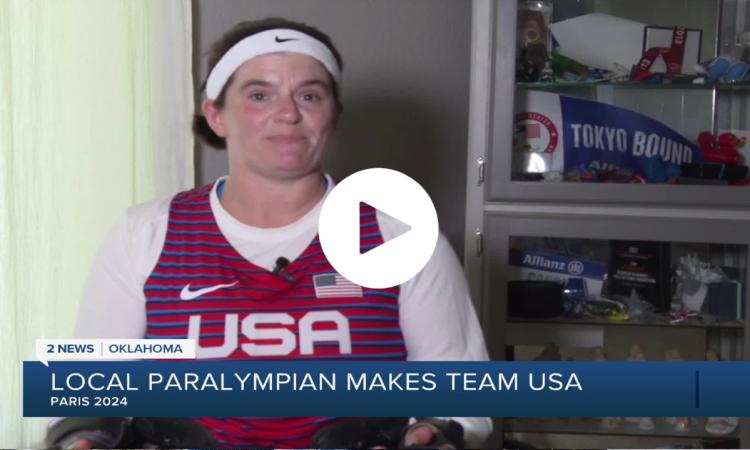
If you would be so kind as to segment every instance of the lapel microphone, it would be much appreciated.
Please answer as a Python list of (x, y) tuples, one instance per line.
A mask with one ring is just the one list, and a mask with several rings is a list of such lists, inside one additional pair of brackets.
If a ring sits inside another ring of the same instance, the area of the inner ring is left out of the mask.
[(291, 274), (286, 271), (286, 267), (288, 266), (290, 262), (287, 258), (283, 257), (279, 257), (276, 261), (272, 272), (275, 275), (282, 276), (288, 283), (292, 284), (298, 281)]

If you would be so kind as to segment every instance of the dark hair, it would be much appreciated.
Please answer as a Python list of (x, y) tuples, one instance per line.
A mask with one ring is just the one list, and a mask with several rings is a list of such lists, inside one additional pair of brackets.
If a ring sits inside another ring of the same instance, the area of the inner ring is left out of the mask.
[[(322, 42), (330, 50), (339, 66), (343, 70), (343, 61), (338, 51), (331, 41), (330, 37), (316, 28), (300, 22), (296, 22), (281, 18), (267, 18), (262, 20), (241, 22), (228, 31), (217, 41), (211, 47), (208, 51), (208, 73), (210, 73), (223, 55), (244, 38), (267, 30), (279, 28), (287, 28), (302, 32), (309, 35)], [(192, 129), (194, 133), (203, 141), (210, 146), (222, 149), (227, 147), (225, 139), (215, 134), (202, 114), (194, 114)], [(227, 81), (214, 102), (220, 108), (224, 107), (226, 89), (233, 80), (233, 74)], [(339, 90), (336, 82), (331, 76), (333, 95), (337, 109), (339, 114), (343, 109), (339, 96)], [(205, 81), (201, 87), (202, 92), (205, 88)]]

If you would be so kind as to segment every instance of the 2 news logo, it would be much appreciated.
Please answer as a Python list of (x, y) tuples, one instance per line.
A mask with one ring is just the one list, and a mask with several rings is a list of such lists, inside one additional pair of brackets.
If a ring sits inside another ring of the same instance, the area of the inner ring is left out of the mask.
[(72, 343), (62, 344), (55, 344), (48, 343), (46, 346), (46, 353), (51, 354), (94, 354), (96, 350), (94, 344), (76, 344)]

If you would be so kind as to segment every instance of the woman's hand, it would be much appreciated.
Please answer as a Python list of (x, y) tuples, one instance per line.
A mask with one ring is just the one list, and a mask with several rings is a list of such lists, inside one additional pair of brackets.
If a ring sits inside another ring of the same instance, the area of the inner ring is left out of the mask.
[(433, 424), (426, 422), (417, 422), (410, 427), (404, 437), (403, 444), (405, 447), (434, 448), (446, 450), (452, 449), (456, 449), (456, 446), (448, 441), (439, 429)]
[(94, 443), (86, 439), (82, 439), (74, 442), (67, 448), (72, 449), (90, 449), (94, 448)]

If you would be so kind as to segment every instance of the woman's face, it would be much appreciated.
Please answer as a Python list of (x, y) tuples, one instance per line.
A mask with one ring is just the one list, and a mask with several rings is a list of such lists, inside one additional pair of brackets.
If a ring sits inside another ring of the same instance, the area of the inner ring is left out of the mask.
[(209, 123), (217, 134), (226, 139), (230, 162), (230, 170), (234, 171), (246, 168), (260, 175), (276, 178), (291, 179), (319, 171), (326, 143), (335, 126), (337, 111), (330, 76), (322, 64), (310, 56), (294, 53), (274, 53), (256, 57), (246, 62), (237, 69), (225, 94), (225, 105), (218, 111), (210, 100), (204, 103), (204, 112)]

